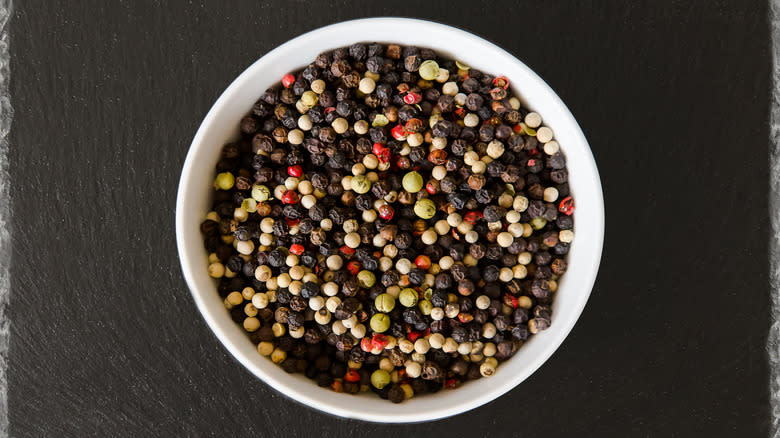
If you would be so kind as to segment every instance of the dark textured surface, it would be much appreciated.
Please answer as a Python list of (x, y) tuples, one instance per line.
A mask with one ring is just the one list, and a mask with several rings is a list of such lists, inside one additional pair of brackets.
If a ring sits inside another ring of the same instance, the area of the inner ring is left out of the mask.
[[(224, 6), (214, 1), (203, 7), (185, 2), (23, 2), (12, 19), (12, 97), (16, 111), (11, 139), (13, 242), (11, 317), (10, 419), (12, 436), (133, 435), (137, 436), (226, 435), (277, 436), (315, 431), (322, 436), (406, 435), (631, 436), (767, 436), (769, 423), (768, 380), (764, 346), (768, 327), (766, 151), (769, 78), (769, 41), (764, 2), (725, 2), (548, 2), (472, 1), (468, 9), (437, 2), (359, 4), (287, 1), (283, 8), (249, 1)], [(293, 403), (255, 379), (227, 354), (200, 318), (180, 273), (175, 246), (173, 217), (177, 179), (191, 138), (211, 104), (238, 73), (273, 47), (304, 31), (348, 18), (400, 14), (431, 18), (475, 32), (513, 52), (550, 83), (578, 118), (599, 163), (607, 206), (607, 236), (601, 272), (589, 304), (573, 332), (547, 364), (515, 390), (484, 407), (445, 421), (411, 426), (385, 426), (337, 419)]]

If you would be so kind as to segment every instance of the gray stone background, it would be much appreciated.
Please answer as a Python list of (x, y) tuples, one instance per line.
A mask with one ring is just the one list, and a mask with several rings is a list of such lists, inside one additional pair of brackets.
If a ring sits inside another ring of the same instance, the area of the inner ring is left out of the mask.
[[(321, 436), (574, 436), (780, 436), (780, 324), (780, 166), (780, 65), (780, 1), (548, 2), (475, 1), (463, 9), (446, 2), (230, 2), (15, 2), (0, 0), (0, 436), (104, 436), (301, 435), (316, 429)], [(500, 44), (539, 72), (563, 98), (583, 126), (600, 166), (607, 204), (607, 242), (601, 273), (588, 307), (570, 337), (545, 366), (511, 393), (484, 407), (451, 419), (413, 426), (383, 426), (336, 419), (295, 404), (249, 376), (207, 331), (180, 277), (173, 241), (173, 201), (179, 170), (193, 133), (213, 101), (237, 74), (262, 54), (300, 33), (335, 21), (376, 15), (404, 15), (432, 19), (465, 28)], [(653, 191), (673, 193), (685, 202), (667, 199)], [(727, 230), (750, 230), (736, 241)], [(718, 221), (690, 220), (692, 212)], [(637, 207), (636, 193), (652, 199)], [(742, 159), (727, 165), (736, 147)], [(723, 211), (721, 203), (736, 204), (735, 211)]]

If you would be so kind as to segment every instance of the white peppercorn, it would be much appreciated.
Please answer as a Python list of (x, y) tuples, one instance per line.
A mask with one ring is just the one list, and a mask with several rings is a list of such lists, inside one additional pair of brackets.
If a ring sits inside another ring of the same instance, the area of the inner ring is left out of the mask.
[(452, 338), (448, 336), (445, 340), (444, 344), (442, 346), (442, 351), (446, 353), (451, 353), (457, 351), (458, 347), (458, 343)]
[(525, 116), (524, 121), (527, 126), (531, 128), (538, 128), (541, 124), (542, 120), (540, 115), (538, 113), (534, 112), (530, 112)]
[(553, 137), (553, 132), (549, 127), (545, 126), (541, 127), (537, 130), (537, 134), (536, 136), (538, 141), (542, 143), (547, 143), (551, 141)]

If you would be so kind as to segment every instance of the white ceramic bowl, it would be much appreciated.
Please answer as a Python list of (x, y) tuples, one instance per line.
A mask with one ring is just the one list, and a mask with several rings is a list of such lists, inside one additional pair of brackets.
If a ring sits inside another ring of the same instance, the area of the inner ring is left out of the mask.
[[(585, 306), (596, 277), (602, 249), (604, 228), (603, 198), (598, 172), (586, 139), (571, 113), (550, 87), (527, 66), (498, 46), (467, 32), (434, 22), (397, 18), (372, 18), (338, 23), (306, 33), (274, 49), (244, 71), (223, 93), (206, 116), (193, 140), (182, 171), (176, 206), (176, 229), (179, 254), (184, 275), (197, 305), (209, 326), (233, 356), (255, 375), (280, 392), (303, 404), (339, 416), (378, 422), (413, 422), (434, 420), (467, 411), (493, 400), (522, 382), (551, 356), (571, 330)], [(551, 127), (567, 158), (571, 190), (576, 202), (575, 224), (576, 236), (570, 248), (568, 272), (564, 275), (554, 299), (552, 325), (548, 330), (534, 336), (508, 361), (500, 365), (495, 376), (466, 383), (456, 390), (445, 390), (436, 394), (419, 396), (399, 404), (393, 404), (370, 393), (358, 395), (339, 394), (319, 387), (301, 374), (288, 374), (268, 359), (259, 355), (241, 327), (232, 321), (216, 291), (215, 283), (207, 274), (207, 255), (203, 248), (199, 225), (210, 208), (210, 196), (215, 164), (225, 143), (238, 137), (238, 123), (268, 87), (279, 82), (281, 76), (311, 63), (319, 52), (356, 43), (356, 39), (367, 42), (390, 42), (428, 47), (490, 74), (506, 76), (526, 107), (541, 114), (546, 125)]]

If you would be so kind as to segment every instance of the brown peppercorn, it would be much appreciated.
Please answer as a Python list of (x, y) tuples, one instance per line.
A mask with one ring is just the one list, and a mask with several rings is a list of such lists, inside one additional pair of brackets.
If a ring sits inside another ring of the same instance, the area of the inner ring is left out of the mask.
[(307, 300), (300, 296), (293, 296), (289, 304), (291, 309), (297, 312), (301, 312), (307, 309), (308, 305)]
[(507, 92), (504, 88), (500, 87), (496, 87), (490, 90), (490, 95), (493, 100), (501, 100), (507, 97)]
[(272, 134), (273, 139), (278, 143), (286, 143), (287, 141), (287, 129), (281, 126), (277, 126), (273, 131)]
[(385, 116), (388, 120), (390, 122), (396, 122), (398, 119), (398, 111), (397, 107), (391, 106), (389, 106), (384, 108), (383, 112)]
[(463, 296), (469, 296), (474, 292), (475, 288), (474, 284), (471, 280), (467, 279), (459, 280), (457, 289), (459, 294)]
[(469, 252), (471, 256), (478, 260), (482, 259), (486, 254), (486, 244), (479, 242), (477, 242), (469, 246)]
[(405, 398), (405, 393), (401, 386), (397, 384), (393, 384), (390, 388), (388, 392), (388, 400), (394, 403), (401, 403)]
[(334, 77), (340, 77), (347, 73), (350, 69), (349, 62), (343, 59), (335, 60), (330, 66), (330, 70)]
[(396, 60), (400, 59), (401, 55), (401, 48), (399, 45), (395, 44), (391, 44), (389, 45), (388, 45), (385, 52), (385, 56), (388, 58)]
[(467, 181), (470, 188), (475, 191), (479, 190), (486, 184), (486, 179), (484, 175), (480, 174), (476, 174), (469, 176)]
[(319, 131), (319, 140), (325, 143), (334, 143), (336, 139), (337, 134), (333, 128), (329, 126), (324, 126)]
[(548, 247), (551, 248), (555, 246), (558, 242), (558, 231), (556, 230), (552, 230), (547, 232), (542, 236), (542, 243)]
[(355, 192), (351, 191), (345, 191), (341, 196), (341, 201), (344, 206), (349, 207), (354, 207), (355, 203), (355, 196), (356, 198)]
[(384, 240), (389, 241), (393, 241), (397, 235), (398, 229), (397, 225), (387, 225), (383, 226), (380, 230), (380, 235)]
[(359, 73), (355, 71), (351, 71), (342, 76), (342, 81), (344, 85), (349, 88), (353, 88), (357, 87), (359, 83), (361, 78)]
[(545, 318), (532, 318), (528, 323), (529, 331), (534, 334), (547, 329), (550, 325), (550, 320)]
[(510, 340), (505, 340), (498, 343), (497, 347), (497, 351), (495, 357), (500, 360), (505, 360), (511, 357), (516, 352), (517, 348), (514, 342)]
[(273, 146), (272, 139), (268, 136), (262, 133), (258, 133), (253, 137), (252, 142), (252, 149), (255, 154), (262, 152), (269, 153), (273, 150)]
[(402, 352), (397, 348), (393, 348), (395, 349), (390, 350), (388, 354), (388, 358), (393, 365), (397, 367), (403, 366), (407, 359), (408, 359), (408, 355)]
[(564, 259), (560, 258), (555, 258), (557, 259), (554, 259), (550, 266), (552, 273), (556, 275), (560, 275), (564, 274), (567, 268), (567, 263)]
[(270, 156), (271, 161), (275, 164), (279, 165), (283, 164), (285, 160), (288, 152), (282, 149), (278, 148), (273, 150)]
[(405, 205), (409, 205), (413, 204), (416, 200), (414, 195), (404, 190), (399, 193), (398, 198), (398, 202)]
[(537, 279), (532, 282), (531, 287), (531, 292), (535, 297), (540, 298), (545, 298), (549, 296), (551, 292), (548, 281), (543, 279)]
[(507, 291), (510, 293), (515, 295), (520, 293), (522, 290), (522, 283), (520, 280), (516, 279), (511, 279), (506, 285)]
[(288, 319), (290, 311), (287, 307), (278, 307), (275, 312), (274, 315), (275, 321), (282, 324), (286, 324), (288, 321)]
[(310, 240), (313, 245), (318, 246), (322, 245), (327, 239), (327, 235), (325, 231), (320, 228), (318, 228), (310, 233)]
[(443, 379), (444, 375), (443, 371), (439, 365), (434, 362), (430, 361), (425, 361), (422, 367), (421, 377), (426, 380), (438, 380)]
[(252, 181), (248, 178), (243, 176), (239, 176), (235, 181), (235, 188), (242, 191), (250, 189), (252, 185)]

